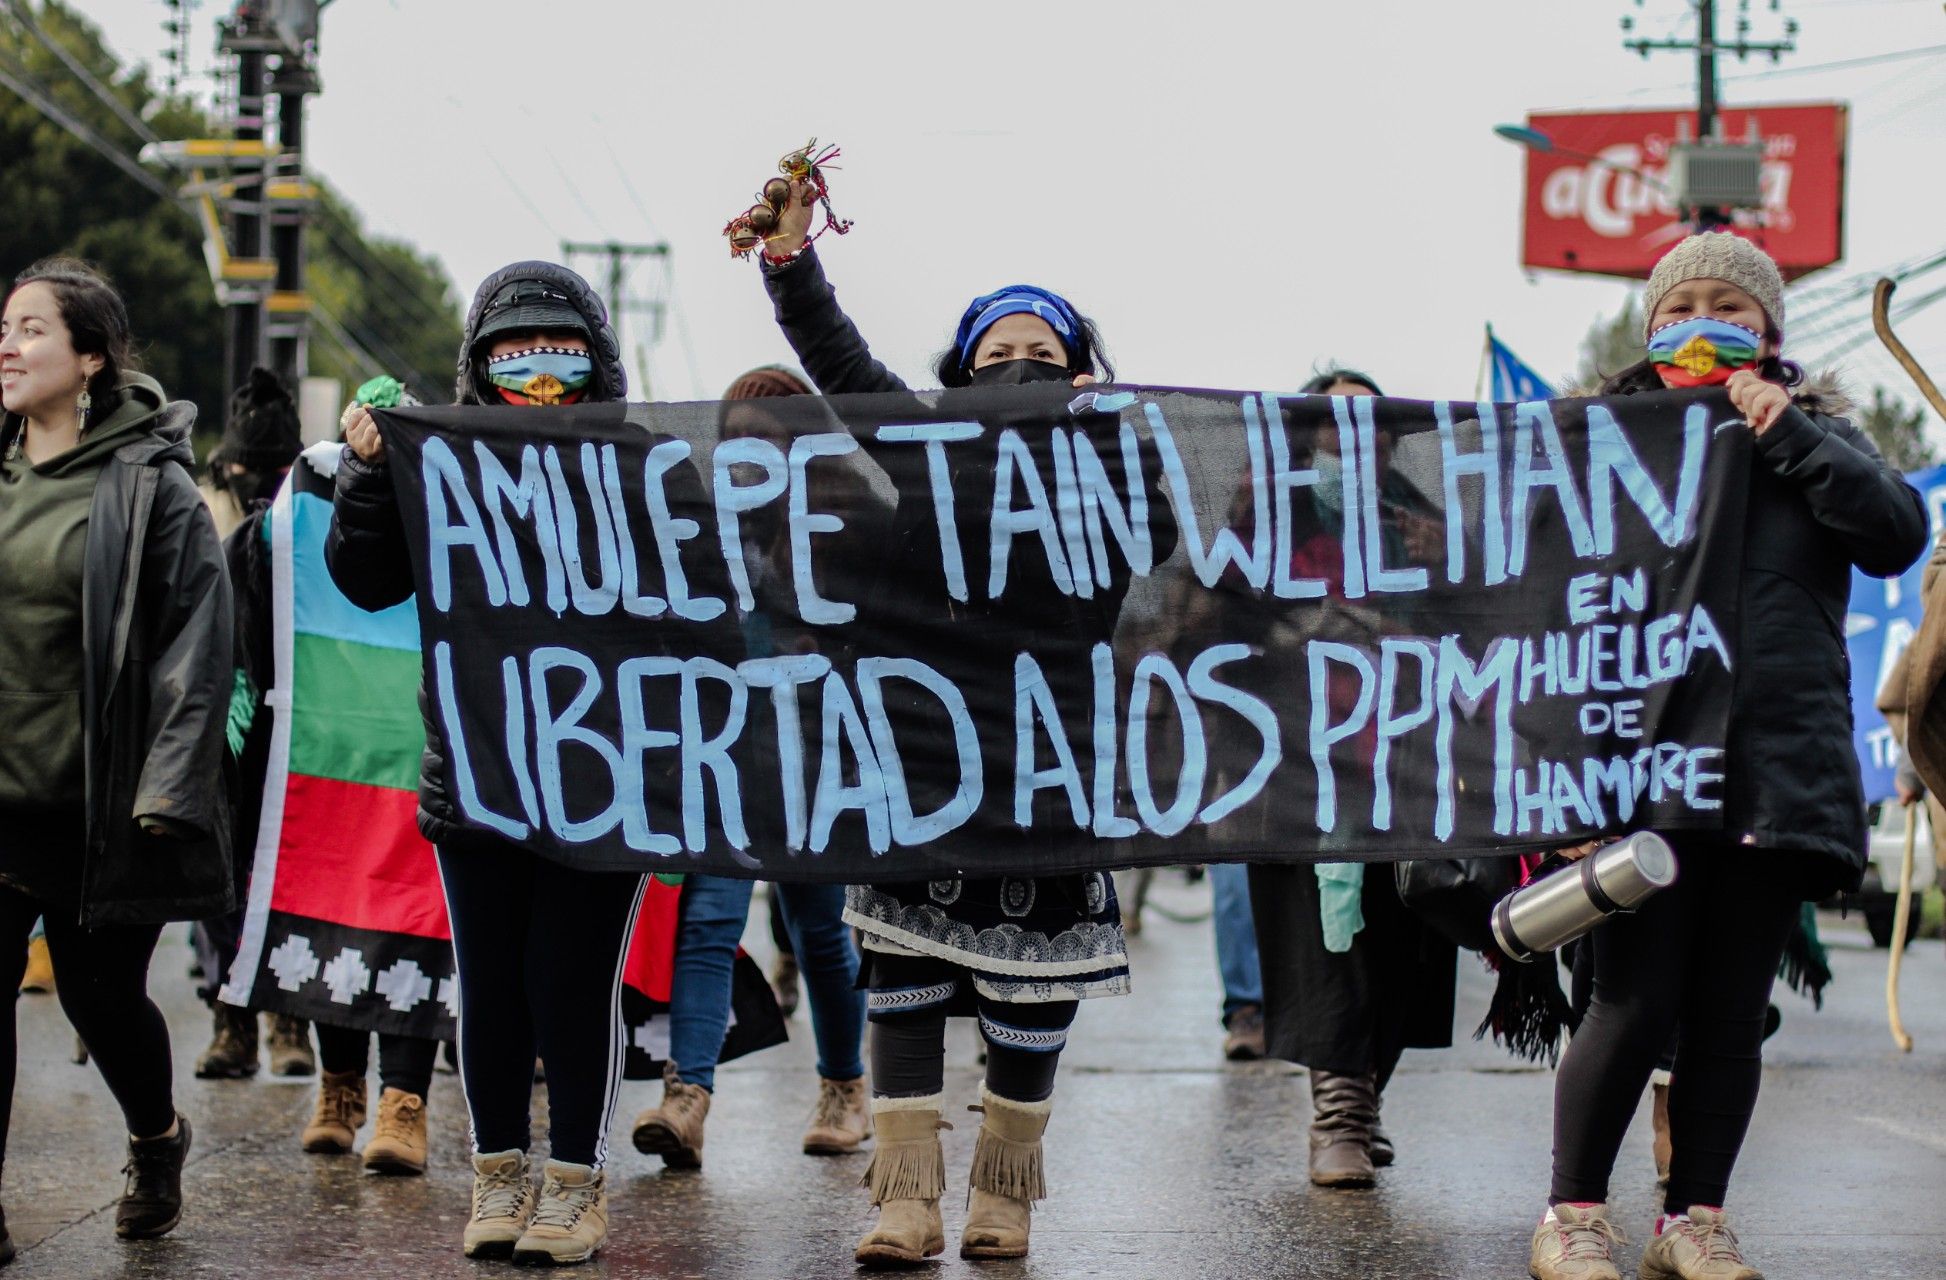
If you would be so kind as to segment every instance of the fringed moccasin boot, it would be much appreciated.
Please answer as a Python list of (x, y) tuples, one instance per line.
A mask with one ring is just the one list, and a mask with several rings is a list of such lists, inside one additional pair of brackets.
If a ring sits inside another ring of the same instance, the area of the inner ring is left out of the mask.
[(1051, 1112), (1052, 1101), (1018, 1102), (990, 1093), (982, 1086), (983, 1122), (978, 1135), (971, 1172), (967, 1222), (959, 1251), (964, 1259), (1003, 1259), (1024, 1257), (1028, 1254), (1032, 1206), (1046, 1197), (1042, 1137)]
[(942, 1097), (936, 1094), (918, 1098), (877, 1098), (873, 1100), (874, 1151), (861, 1183), (870, 1190), (871, 1203), (879, 1209), (879, 1222), (860, 1242), (854, 1254), (857, 1264), (871, 1269), (911, 1267), (943, 1252), (945, 1244), (940, 1202), (945, 1187), (943, 1154), (938, 1131), (952, 1127), (941, 1120)]

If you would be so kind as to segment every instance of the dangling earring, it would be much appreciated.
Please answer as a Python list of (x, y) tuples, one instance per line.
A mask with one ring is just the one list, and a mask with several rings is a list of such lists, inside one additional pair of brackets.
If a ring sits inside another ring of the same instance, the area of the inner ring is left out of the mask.
[(90, 392), (85, 383), (76, 400), (77, 420), (77, 439), (85, 435), (89, 427), (88, 418), (93, 402)]

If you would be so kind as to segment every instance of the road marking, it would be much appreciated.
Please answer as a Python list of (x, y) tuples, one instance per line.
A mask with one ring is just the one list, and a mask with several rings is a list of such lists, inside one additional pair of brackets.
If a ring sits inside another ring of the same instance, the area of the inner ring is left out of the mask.
[(1939, 1137), (1916, 1132), (1908, 1125), (1904, 1125), (1887, 1118), (1866, 1115), (1856, 1117), (1859, 1121), (1893, 1136), (1905, 1139), (1942, 1153), (1946, 1153), (1946, 1137)]

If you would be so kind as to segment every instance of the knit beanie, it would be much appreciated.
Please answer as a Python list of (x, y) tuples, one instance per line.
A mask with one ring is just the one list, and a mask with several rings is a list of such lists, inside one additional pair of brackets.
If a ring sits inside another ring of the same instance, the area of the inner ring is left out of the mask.
[(1657, 262), (1647, 283), (1643, 301), (1644, 339), (1648, 339), (1651, 322), (1662, 296), (1677, 284), (1696, 279), (1719, 279), (1737, 286), (1757, 301), (1777, 334), (1782, 335), (1785, 317), (1782, 278), (1776, 263), (1763, 249), (1747, 239), (1728, 232), (1706, 232), (1685, 237)]
[(723, 395), (724, 400), (740, 400), (782, 396), (812, 394), (812, 389), (801, 379), (787, 370), (777, 366), (764, 366), (749, 371), (737, 378)]
[(291, 394), (278, 374), (257, 366), (231, 399), (228, 418), (221, 441), (210, 457), (211, 463), (236, 464), (250, 471), (266, 472), (288, 467), (303, 449), (299, 415)]

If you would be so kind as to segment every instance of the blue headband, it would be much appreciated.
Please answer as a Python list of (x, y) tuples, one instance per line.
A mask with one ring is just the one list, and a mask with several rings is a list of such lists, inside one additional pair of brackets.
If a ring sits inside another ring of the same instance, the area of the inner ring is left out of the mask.
[(1067, 301), (1057, 294), (1029, 285), (1010, 285), (976, 299), (968, 306), (959, 324), (955, 342), (962, 367), (970, 367), (976, 345), (985, 331), (1001, 318), (1015, 314), (1031, 314), (1045, 321), (1063, 342), (1071, 361), (1077, 356), (1077, 339), (1081, 328), (1078, 315)]

